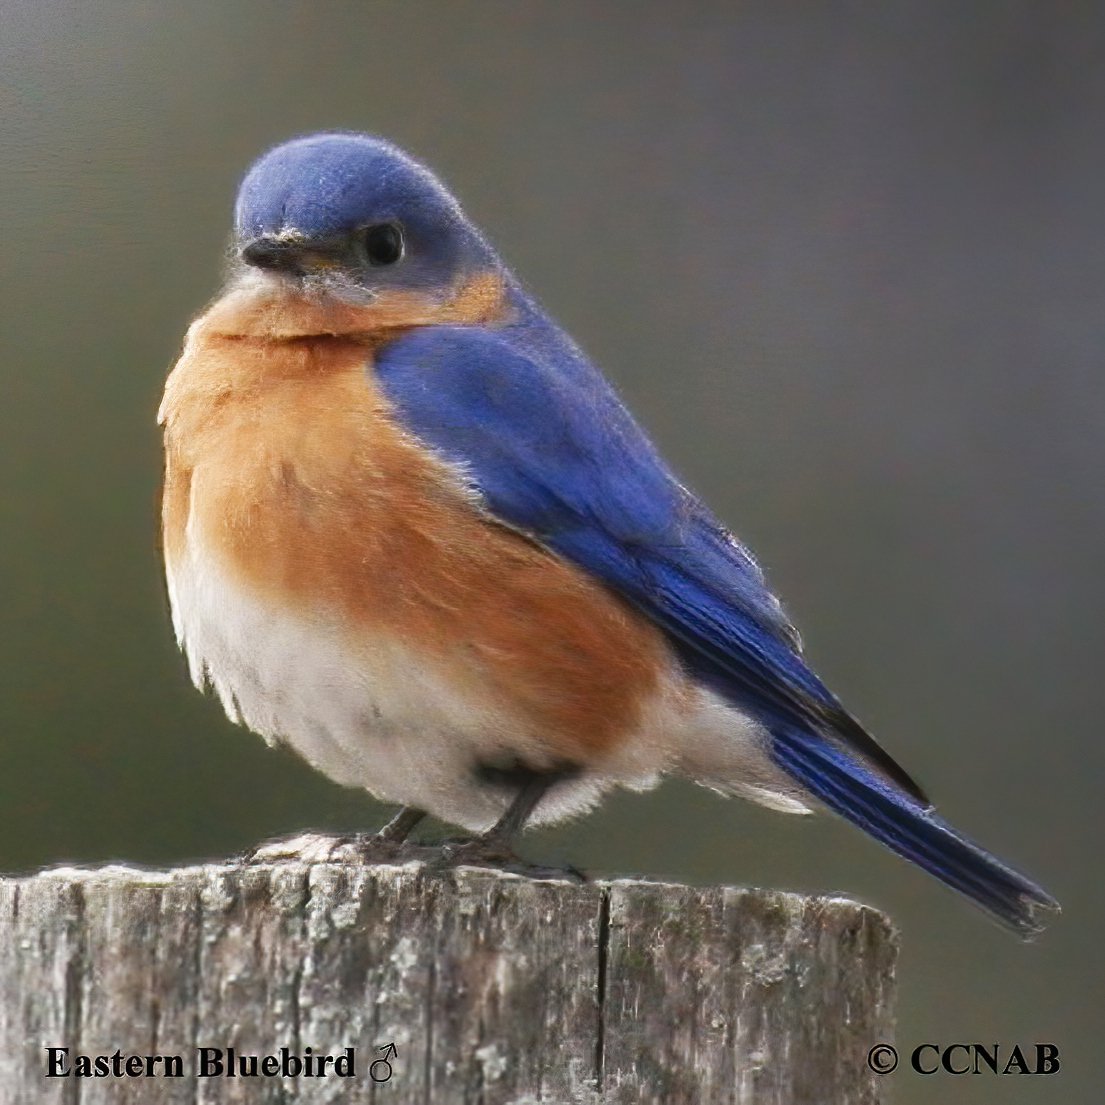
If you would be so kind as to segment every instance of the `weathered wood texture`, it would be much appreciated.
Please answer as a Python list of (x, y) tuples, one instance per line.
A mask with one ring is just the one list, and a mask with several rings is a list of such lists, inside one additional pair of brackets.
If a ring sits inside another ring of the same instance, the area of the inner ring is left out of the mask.
[[(58, 869), (0, 883), (0, 1100), (11, 1105), (309, 1102), (516, 1105), (591, 1103), (851, 1105), (879, 1101), (879, 1086), (865, 1064), (869, 1046), (889, 1038), (896, 938), (881, 914), (845, 900), (723, 888), (703, 889), (627, 880), (603, 882), (538, 881), (485, 869), (290, 862), (260, 866), (210, 865), (158, 873), (115, 866), (96, 870)], [(195, 1049), (206, 1045), (251, 1054), (356, 1049), (356, 1077), (196, 1077)], [(183, 1078), (46, 1078), (46, 1048), (64, 1046), (76, 1053), (182, 1055)], [(384, 1055), (390, 1060), (391, 1080), (373, 1083), (368, 1064)]]

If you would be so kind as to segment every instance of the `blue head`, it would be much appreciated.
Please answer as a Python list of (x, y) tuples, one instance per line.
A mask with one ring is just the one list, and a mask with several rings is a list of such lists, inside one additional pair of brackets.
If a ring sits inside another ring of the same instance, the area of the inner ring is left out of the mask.
[(358, 298), (392, 290), (443, 290), (454, 286), (469, 275), (497, 265), (494, 255), (465, 217), (456, 201), (432, 173), (389, 143), (364, 134), (323, 133), (290, 141), (267, 152), (250, 168), (239, 189), (235, 212), (236, 247), (245, 264), (274, 274), (277, 278)]

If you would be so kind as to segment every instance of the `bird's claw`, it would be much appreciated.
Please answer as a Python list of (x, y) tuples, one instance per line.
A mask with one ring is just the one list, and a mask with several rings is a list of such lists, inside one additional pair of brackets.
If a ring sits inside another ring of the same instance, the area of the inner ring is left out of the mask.
[(507, 842), (493, 837), (482, 836), (479, 837), (452, 839), (443, 841), (440, 847), (443, 858), (451, 865), (460, 865), (494, 867), (505, 867), (524, 864)]
[(535, 879), (569, 880), (587, 883), (589, 877), (575, 866), (555, 867), (530, 863), (518, 855), (507, 841), (491, 836), (445, 840), (440, 846), (438, 866), (468, 866), (492, 868)]

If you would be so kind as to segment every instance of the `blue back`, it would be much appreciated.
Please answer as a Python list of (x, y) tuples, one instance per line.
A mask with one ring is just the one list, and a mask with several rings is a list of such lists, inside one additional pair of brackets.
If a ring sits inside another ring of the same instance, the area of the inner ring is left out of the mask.
[(676, 479), (605, 380), (569, 340), (514, 284), (510, 286), (514, 321), (497, 329), (445, 326), (417, 328), (381, 349), (374, 371), (407, 429), (466, 470), (494, 513), (609, 584), (665, 630), (689, 671), (770, 727), (781, 723), (831, 734), (848, 743), (919, 801), (925, 800), (916, 784), (849, 716), (799, 656), (797, 638), (752, 557)]
[(426, 327), (412, 331), (381, 349), (374, 371), (403, 423), (421, 439), (465, 470), (494, 513), (610, 585), (665, 631), (688, 671), (760, 721), (771, 734), (768, 752), (777, 765), (826, 805), (1029, 938), (1044, 926), (1040, 914), (1058, 905), (1042, 888), (962, 835), (936, 815), (921, 789), (843, 708), (800, 658), (797, 638), (751, 557), (717, 522), (703, 504), (677, 482), (608, 385), (565, 336), (514, 287), (511, 294), (517, 321), (502, 328)]

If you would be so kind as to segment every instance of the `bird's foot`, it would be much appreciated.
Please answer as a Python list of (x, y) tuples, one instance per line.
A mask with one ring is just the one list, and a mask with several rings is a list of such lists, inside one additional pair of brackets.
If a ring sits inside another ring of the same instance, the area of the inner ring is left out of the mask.
[(440, 849), (443, 859), (450, 865), (462, 865), (506, 868), (523, 862), (512, 849), (508, 841), (490, 836), (479, 836), (466, 838), (453, 838), (441, 842)]
[(483, 836), (445, 840), (439, 846), (439, 857), (435, 865), (441, 867), (467, 866), (492, 868), (536, 879), (572, 880), (582, 882), (588, 881), (586, 874), (573, 866), (559, 867), (530, 863), (518, 855), (511, 846), (509, 840), (490, 834)]
[(508, 839), (495, 834), (446, 840), (438, 844), (426, 844), (397, 840), (384, 833), (331, 834), (308, 832), (267, 841), (235, 857), (234, 862), (244, 865), (267, 865), (289, 863), (308, 865), (329, 863), (366, 865), (418, 861), (437, 869), (466, 866), (496, 869), (535, 879), (588, 881), (587, 874), (572, 866), (558, 867), (531, 863), (516, 854)]

